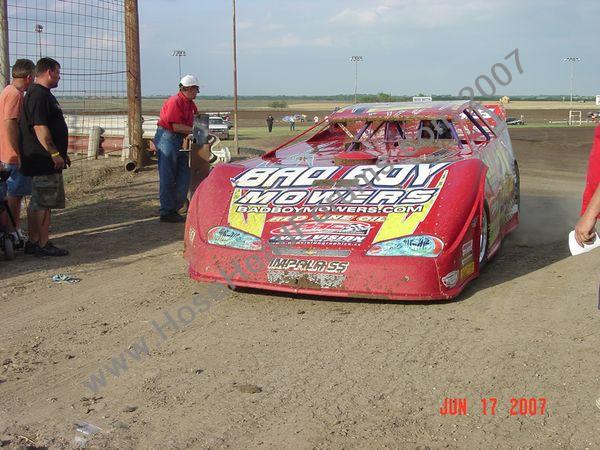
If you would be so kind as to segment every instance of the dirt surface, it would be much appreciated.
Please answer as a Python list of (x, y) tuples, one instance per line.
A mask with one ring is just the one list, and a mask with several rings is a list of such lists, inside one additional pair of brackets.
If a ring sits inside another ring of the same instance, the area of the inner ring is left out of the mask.
[[(569, 114), (569, 109), (537, 109), (533, 110), (525, 109), (515, 109), (509, 108), (507, 111), (507, 117), (514, 117), (518, 118), (522, 116), (525, 123), (534, 123), (538, 124), (568, 120)], [(574, 111), (577, 110), (581, 111), (581, 118), (584, 123), (588, 120), (587, 115), (590, 111), (589, 109), (581, 109), (574, 105)], [(592, 125), (590, 121), (589, 125)]]
[[(589, 129), (514, 129), (512, 135), (522, 174), (522, 223), (481, 275), (457, 300), (444, 303), (387, 303), (234, 292), (189, 281), (182, 255), (182, 225), (157, 222), (157, 174), (154, 166), (136, 176), (106, 168), (89, 180), (69, 186), (69, 208), (55, 215), (55, 244), (71, 249), (71, 256), (60, 259), (39, 259), (21, 255), (13, 262), (0, 261), (0, 446), (11, 448), (71, 448), (77, 423), (83, 421), (102, 429), (88, 438), (89, 448), (518, 448), (597, 448), (600, 444), (598, 350), (600, 346), (597, 272), (600, 252), (569, 258), (565, 238), (576, 219), (593, 130)], [(510, 415), (511, 397), (546, 398), (545, 412), (529, 416)], [(467, 398), (469, 415), (441, 416), (439, 409), (445, 397)], [(50, 276), (62, 272), (82, 279), (77, 285), (53, 284)], [(496, 415), (482, 413), (481, 398), (496, 397)], [(91, 388), (90, 374), (96, 374), (96, 393)], [(114, 361), (123, 366), (115, 377)]]

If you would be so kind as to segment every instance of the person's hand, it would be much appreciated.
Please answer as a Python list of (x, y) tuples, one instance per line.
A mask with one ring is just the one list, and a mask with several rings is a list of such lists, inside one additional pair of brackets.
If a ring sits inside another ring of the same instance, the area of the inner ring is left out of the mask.
[(67, 155), (65, 159), (65, 163), (66, 167), (70, 167), (71, 165), (71, 161), (69, 156)]
[(596, 231), (595, 227), (596, 221), (596, 217), (589, 217), (588, 215), (584, 214), (577, 223), (575, 227), (575, 238), (578, 244), (583, 248), (585, 244), (589, 244), (593, 243), (596, 237)]
[(54, 164), (54, 169), (63, 169), (65, 166), (65, 160), (62, 158), (63, 157), (59, 155), (51, 158)]
[(185, 136), (183, 141), (182, 148), (187, 150), (191, 150), (193, 141), (193, 134), (189, 134)]

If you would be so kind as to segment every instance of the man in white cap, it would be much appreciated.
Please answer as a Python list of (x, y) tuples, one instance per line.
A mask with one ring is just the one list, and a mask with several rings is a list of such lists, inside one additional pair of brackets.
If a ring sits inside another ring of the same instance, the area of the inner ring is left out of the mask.
[(158, 128), (154, 140), (155, 145), (157, 149), (159, 176), (160, 221), (173, 223), (185, 222), (185, 218), (177, 212), (185, 203), (190, 181), (189, 156), (187, 152), (181, 152), (184, 138), (192, 132), (193, 120), (198, 111), (194, 101), (199, 91), (199, 81), (194, 75), (185, 75), (179, 82), (179, 92), (166, 100), (161, 109), (158, 124)]

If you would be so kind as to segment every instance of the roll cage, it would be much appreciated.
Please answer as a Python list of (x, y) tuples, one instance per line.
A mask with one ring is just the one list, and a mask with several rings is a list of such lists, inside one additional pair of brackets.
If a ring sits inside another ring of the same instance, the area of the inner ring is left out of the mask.
[[(451, 147), (471, 151), (487, 143), (503, 131), (497, 128), (504, 123), (493, 112), (474, 102), (448, 102), (438, 104), (439, 108), (420, 109), (403, 108), (404, 104), (382, 104), (386, 105), (399, 105), (397, 110), (389, 110), (382, 114), (383, 107), (376, 104), (371, 107), (376, 113), (362, 114), (352, 114), (344, 110), (340, 113), (336, 113), (307, 130), (300, 135), (265, 154), (263, 158), (274, 157), (276, 152), (311, 131), (321, 127), (313, 136), (306, 140), (307, 143), (319, 143), (340, 140), (344, 142), (344, 152), (358, 151), (366, 141), (374, 145), (379, 143), (397, 146), (410, 142), (415, 142), (420, 146), (426, 145)], [(448, 104), (454, 108), (451, 114), (447, 114)], [(368, 109), (370, 105), (355, 105), (364, 109)]]

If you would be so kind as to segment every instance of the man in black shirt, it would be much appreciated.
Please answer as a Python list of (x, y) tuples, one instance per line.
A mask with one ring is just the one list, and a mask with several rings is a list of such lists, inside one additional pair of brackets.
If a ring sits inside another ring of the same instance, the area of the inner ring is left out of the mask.
[(22, 173), (33, 177), (33, 186), (28, 213), (32, 218), (32, 226), (25, 252), (41, 256), (67, 256), (68, 251), (54, 246), (49, 240), (50, 213), (51, 209), (61, 209), (65, 207), (65, 197), (62, 170), (71, 164), (67, 154), (68, 130), (60, 105), (50, 90), (57, 87), (60, 79), (60, 64), (52, 58), (42, 58), (36, 63), (35, 74), (35, 81), (29, 88), (25, 96), (20, 123), (21, 138), (20, 155)]

